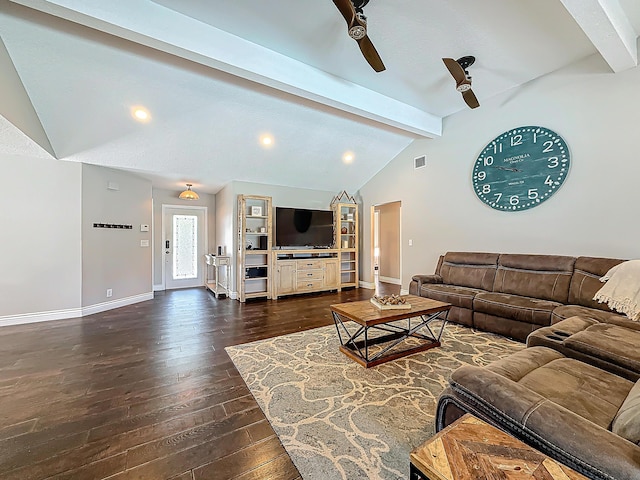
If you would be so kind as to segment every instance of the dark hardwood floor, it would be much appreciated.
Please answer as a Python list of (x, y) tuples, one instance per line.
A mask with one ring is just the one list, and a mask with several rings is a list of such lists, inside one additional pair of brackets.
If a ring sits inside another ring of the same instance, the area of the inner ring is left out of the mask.
[[(373, 290), (357, 289), (334, 293), (292, 297), (274, 301), (252, 301), (245, 304), (229, 299), (218, 300), (203, 288), (158, 292), (154, 300), (78, 319), (0, 328), (0, 477), (4, 480), (46, 479), (93, 480), (104, 479), (196, 480), (205, 479), (296, 479), (299, 474), (227, 355), (223, 347), (331, 324), (329, 304), (369, 298)], [(399, 286), (381, 284), (380, 293), (398, 293)]]

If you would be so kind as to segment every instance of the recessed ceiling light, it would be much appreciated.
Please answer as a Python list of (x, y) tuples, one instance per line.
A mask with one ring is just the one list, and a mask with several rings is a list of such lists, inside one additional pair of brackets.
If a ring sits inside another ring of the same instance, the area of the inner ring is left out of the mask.
[(272, 136), (267, 134), (265, 134), (260, 137), (260, 142), (262, 146), (268, 147), (272, 146), (274, 142), (274, 140)]
[(347, 152), (343, 155), (342, 159), (345, 164), (349, 164), (353, 162), (355, 158), (354, 154), (351, 152)]
[(151, 116), (149, 112), (146, 108), (140, 106), (136, 106), (131, 108), (131, 113), (134, 119), (141, 122), (147, 122), (151, 120)]

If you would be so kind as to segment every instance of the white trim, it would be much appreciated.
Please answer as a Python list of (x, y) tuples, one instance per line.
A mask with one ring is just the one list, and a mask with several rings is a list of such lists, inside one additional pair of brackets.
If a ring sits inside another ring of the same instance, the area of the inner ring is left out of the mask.
[(379, 276), (379, 281), (386, 283), (389, 283), (397, 285), (401, 285), (402, 283), (400, 278), (396, 278), (381, 276)]
[(82, 308), (76, 308), (74, 309), (69, 309), (30, 313), (4, 316), (0, 317), (0, 326), (20, 325), (41, 322), (82, 317)]
[(359, 281), (359, 287), (362, 288), (374, 290), (375, 288), (375, 284), (372, 282), (361, 281), (363, 280)]
[(153, 291), (163, 291), (165, 290), (165, 286), (164, 283), (160, 283), (162, 284), (154, 284), (153, 287)]
[(407, 295), (409, 294), (409, 290), (403, 289), (400, 290), (400, 295)]
[(238, 298), (238, 293), (235, 291), (230, 291), (229, 294), (229, 298), (235, 300), (239, 299)]
[(154, 295), (152, 291), (147, 293), (141, 294), (107, 302), (99, 303), (82, 308), (82, 316), (90, 315), (137, 303), (154, 299)]
[[(167, 204), (162, 204), (161, 213), (162, 213), (161, 222), (161, 242), (162, 252), (164, 252), (164, 246), (166, 241), (165, 230), (165, 218), (167, 209), (201, 210), (203, 212), (204, 222), (203, 242), (204, 254), (205, 254), (209, 251), (208, 240), (209, 242), (208, 219), (208, 207), (206, 206), (183, 205)], [(162, 253), (162, 290), (166, 290), (166, 282), (165, 278), (166, 272), (164, 253)], [(204, 264), (204, 259), (202, 259), (203, 265), (202, 279), (203, 283), (202, 285), (197, 285), (196, 287), (205, 285), (206, 281), (206, 264)], [(191, 288), (189, 287), (176, 287), (179, 288)]]

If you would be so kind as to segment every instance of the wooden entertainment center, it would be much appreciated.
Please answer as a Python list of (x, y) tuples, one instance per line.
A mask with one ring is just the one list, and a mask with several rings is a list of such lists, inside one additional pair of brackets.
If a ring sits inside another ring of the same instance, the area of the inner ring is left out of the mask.
[(306, 249), (302, 250), (273, 250), (272, 259), (274, 267), (274, 276), (272, 298), (276, 299), (280, 296), (340, 289), (339, 280), (339, 269), (338, 250), (332, 249)]
[(238, 195), (238, 242), (237, 259), (238, 299), (242, 302), (249, 298), (263, 297), (269, 299), (276, 299), (281, 296), (335, 290), (339, 291), (345, 287), (359, 287), (358, 262), (359, 241), (358, 226), (358, 205), (349, 203), (336, 203), (331, 206), (334, 220), (333, 229), (333, 248), (312, 248), (280, 249), (273, 246), (274, 230), (271, 197), (250, 195)]

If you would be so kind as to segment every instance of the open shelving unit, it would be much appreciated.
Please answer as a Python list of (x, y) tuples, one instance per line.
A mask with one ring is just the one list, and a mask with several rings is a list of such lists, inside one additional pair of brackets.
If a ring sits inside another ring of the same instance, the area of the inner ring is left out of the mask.
[(358, 205), (354, 203), (335, 203), (332, 207), (334, 211), (335, 231), (335, 247), (338, 253), (339, 265), (339, 276), (340, 288), (351, 287), (359, 287), (359, 262), (358, 258), (359, 242), (359, 228)]
[(251, 298), (271, 298), (271, 281), (272, 277), (271, 266), (272, 236), (272, 197), (249, 195), (238, 195), (238, 253), (237, 258), (238, 298), (242, 303)]

